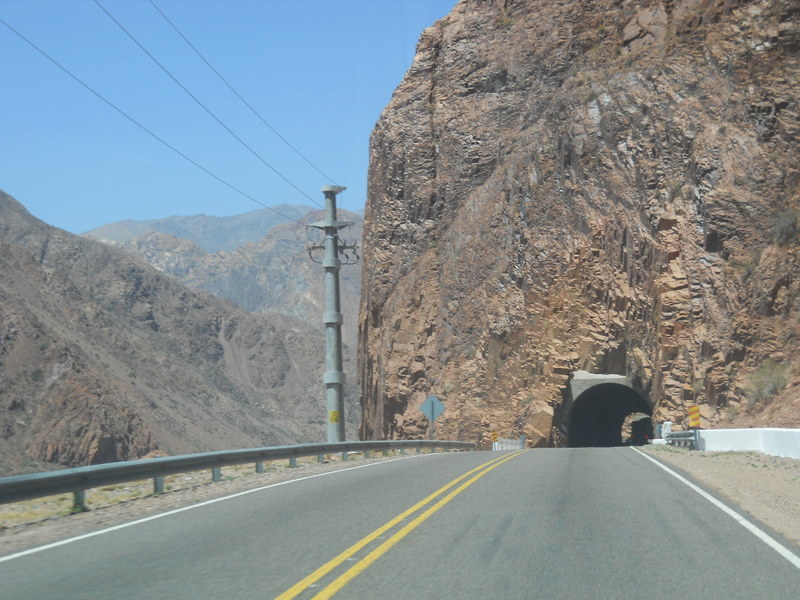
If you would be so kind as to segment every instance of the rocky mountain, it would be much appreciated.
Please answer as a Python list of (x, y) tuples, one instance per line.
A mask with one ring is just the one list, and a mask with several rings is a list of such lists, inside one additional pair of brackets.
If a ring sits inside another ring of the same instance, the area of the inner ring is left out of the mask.
[[(205, 292), (190, 290), (119, 249), (73, 235), (40, 222), (9, 196), (0, 192), (0, 460), (3, 475), (49, 464), (79, 465), (137, 458), (157, 450), (171, 454), (208, 450), (313, 441), (325, 439), (325, 411), (322, 384), (324, 337), (309, 323), (281, 315), (255, 315)], [(358, 416), (351, 410), (350, 429)]]
[(654, 418), (682, 423), (688, 404), (700, 403), (703, 426), (751, 425), (800, 426), (800, 295), (797, 222), (800, 206), (800, 4), (795, 0), (565, 0), (561, 1), (461, 0), (450, 14), (423, 33), (412, 65), (371, 136), (369, 189), (365, 223), (359, 363), (363, 409), (362, 437), (420, 437), (427, 424), (417, 408), (429, 393), (436, 393), (448, 407), (436, 427), (442, 437), (480, 440), (493, 430), (508, 437), (525, 433), (533, 445), (561, 444), (565, 389), (574, 370), (629, 375), (654, 405)]
[(149, 232), (159, 232), (192, 241), (207, 252), (228, 251), (233, 250), (243, 245), (260, 240), (268, 230), (279, 224), (287, 221), (287, 217), (293, 220), (301, 218), (315, 209), (306, 206), (281, 204), (271, 210), (266, 208), (239, 215), (220, 217), (204, 215), (179, 216), (139, 221), (130, 219), (105, 225), (83, 233), (85, 237), (113, 244), (125, 243)]
[[(323, 251), (314, 251), (310, 257), (306, 247), (322, 243), (320, 230), (306, 227), (310, 223), (323, 220), (322, 211), (314, 211), (292, 223), (283, 223), (263, 232), (259, 240), (229, 251), (207, 252), (193, 241), (154, 231), (147, 232), (119, 246), (189, 287), (207, 291), (219, 297), (231, 300), (247, 311), (264, 314), (274, 312), (301, 319), (323, 330), (322, 319), (325, 301), (324, 272), (319, 262)], [(344, 351), (355, 360), (360, 283), (360, 264), (344, 265), (340, 273), (340, 286), (342, 302)], [(355, 223), (341, 232), (342, 239), (360, 245), (363, 220), (358, 214), (338, 210), (338, 218)], [(209, 229), (215, 238), (222, 238), (225, 230), (217, 232)], [(358, 259), (352, 251), (348, 257), (343, 255), (342, 261)]]

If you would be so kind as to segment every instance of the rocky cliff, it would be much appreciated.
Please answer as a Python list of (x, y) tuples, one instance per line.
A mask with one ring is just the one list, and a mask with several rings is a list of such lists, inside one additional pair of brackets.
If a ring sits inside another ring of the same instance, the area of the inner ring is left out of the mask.
[(33, 218), (19, 203), (0, 191), (0, 475), (48, 464), (79, 465), (137, 458), (156, 450), (173, 454), (209, 450), (323, 440), (325, 435), (324, 391), (322, 385), (324, 336), (306, 322), (281, 315), (254, 315), (207, 293), (189, 289), (118, 249), (55, 229)]
[(533, 445), (561, 444), (564, 390), (573, 370), (629, 375), (654, 405), (654, 418), (683, 422), (686, 404), (700, 403), (704, 426), (753, 425), (800, 426), (800, 294), (797, 233), (800, 196), (800, 3), (795, 0), (547, 1), (461, 0), (450, 15), (423, 32), (413, 64), (372, 133), (368, 203), (365, 220), (359, 361), (363, 410), (362, 437), (420, 437), (428, 426), (417, 408), (429, 393), (436, 393), (448, 407), (436, 428), (442, 437), (481, 440), (492, 430), (507, 436), (526, 434)]

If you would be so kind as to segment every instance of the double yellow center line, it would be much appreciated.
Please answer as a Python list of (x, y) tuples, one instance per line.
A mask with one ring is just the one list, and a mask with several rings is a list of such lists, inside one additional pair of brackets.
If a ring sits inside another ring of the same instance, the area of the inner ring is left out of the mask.
[[(437, 501), (367, 554), (314, 596), (313, 600), (330, 598), (433, 514), (474, 483), (495, 468), (524, 452), (524, 450), (493, 459), (473, 469), (451, 481), (422, 500), (369, 534), (278, 596), (275, 600), (290, 600), (296, 597), (354, 555), (411, 516), (435, 501)], [(444, 494), (455, 487), (450, 493)]]

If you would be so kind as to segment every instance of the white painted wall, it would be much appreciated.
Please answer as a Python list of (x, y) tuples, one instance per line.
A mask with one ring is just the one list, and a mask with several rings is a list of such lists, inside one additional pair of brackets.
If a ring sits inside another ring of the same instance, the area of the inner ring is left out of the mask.
[(501, 438), (492, 444), (492, 451), (499, 451), (518, 450), (524, 448), (524, 442), (522, 438), (512, 439)]
[(770, 455), (800, 459), (800, 429), (762, 428), (764, 429), (728, 429), (702, 430), (698, 432), (698, 449), (706, 451), (758, 451)]

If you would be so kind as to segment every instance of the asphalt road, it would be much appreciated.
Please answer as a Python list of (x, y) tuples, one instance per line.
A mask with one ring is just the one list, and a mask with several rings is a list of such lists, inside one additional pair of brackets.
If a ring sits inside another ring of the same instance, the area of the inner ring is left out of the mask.
[(6, 600), (71, 599), (269, 599), (273, 598), (412, 599), (551, 599), (654, 598), (797, 599), (800, 595), (800, 569), (712, 504), (630, 448), (530, 450), (519, 454), (479, 452), (439, 454), (382, 462), (281, 485), (152, 520), (0, 563), (0, 598)]

